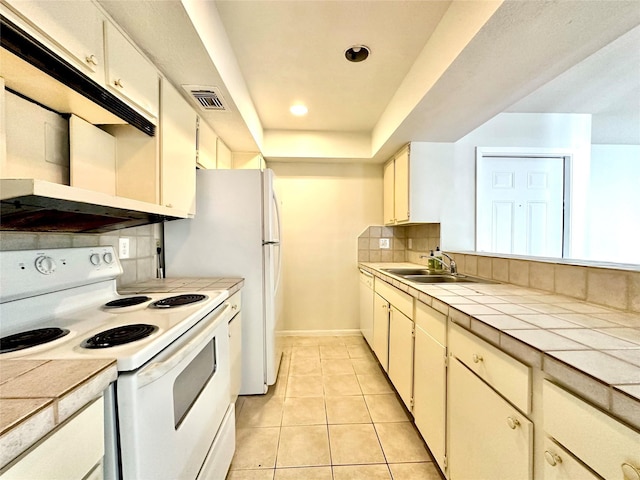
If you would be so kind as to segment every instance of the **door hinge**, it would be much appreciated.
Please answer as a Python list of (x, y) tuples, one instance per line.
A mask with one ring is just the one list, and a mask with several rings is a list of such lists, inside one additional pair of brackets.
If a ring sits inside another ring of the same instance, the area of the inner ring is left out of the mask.
[(409, 402), (411, 410), (413, 410), (414, 404), (414, 400), (413, 396), (410, 400), (410, 402)]
[(448, 368), (449, 364), (448, 356), (445, 355), (444, 360), (444, 364), (446, 368), (447, 366)]
[(415, 328), (412, 328), (412, 330), (411, 334), (412, 338), (415, 338), (416, 333)]
[(446, 454), (443, 458), (443, 465), (446, 469), (448, 466), (448, 460)]

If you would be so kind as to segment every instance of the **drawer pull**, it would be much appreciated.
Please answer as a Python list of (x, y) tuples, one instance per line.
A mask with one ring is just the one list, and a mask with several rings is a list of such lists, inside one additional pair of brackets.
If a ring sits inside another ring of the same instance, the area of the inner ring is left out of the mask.
[(512, 429), (516, 429), (520, 424), (519, 420), (516, 418), (510, 416), (508, 417), (507, 418), (507, 425)]
[(554, 467), (560, 463), (562, 463), (562, 460), (560, 456), (555, 453), (554, 453), (547, 450), (544, 453), (545, 460), (546, 460), (548, 464)]
[(86, 57), (86, 63), (92, 65), (96, 66), (99, 64), (95, 55), (92, 54)]
[(473, 362), (477, 364), (483, 361), (483, 357), (482, 356), (477, 354), (473, 354), (472, 357)]
[(640, 480), (640, 469), (630, 464), (625, 462), (621, 466), (623, 474), (623, 480)]

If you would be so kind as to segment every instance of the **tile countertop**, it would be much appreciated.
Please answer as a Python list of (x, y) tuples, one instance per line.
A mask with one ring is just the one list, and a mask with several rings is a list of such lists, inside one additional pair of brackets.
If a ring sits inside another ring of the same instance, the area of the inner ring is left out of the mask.
[(416, 267), (425, 269), (424, 265), (407, 263), (360, 263), (359, 266), (448, 316), (455, 322), (532, 367), (539, 369), (590, 401), (640, 429), (640, 315), (612, 309), (543, 291), (506, 284), (461, 283), (451, 284), (417, 284), (383, 272), (380, 268)]
[(112, 381), (116, 381), (117, 369), (115, 360), (102, 359), (96, 360), (30, 360), (13, 359), (0, 361), (0, 469), (93, 400), (99, 397)]
[(146, 293), (166, 293), (211, 290), (228, 290), (230, 296), (240, 290), (244, 284), (244, 278), (212, 277), (175, 277), (171, 278), (153, 279), (146, 281), (119, 287), (117, 291), (121, 294)]

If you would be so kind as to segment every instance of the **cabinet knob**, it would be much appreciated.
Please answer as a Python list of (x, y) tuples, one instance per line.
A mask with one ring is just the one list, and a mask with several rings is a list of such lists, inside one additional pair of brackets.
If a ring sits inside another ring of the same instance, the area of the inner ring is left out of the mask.
[(482, 356), (477, 354), (473, 354), (472, 357), (473, 362), (477, 364), (483, 361), (483, 357)]
[(173, 208), (173, 205), (170, 203), (169, 203), (165, 205), (167, 208)]
[(98, 61), (96, 56), (92, 54), (86, 57), (86, 63), (92, 65), (96, 66), (98, 65)]
[(622, 471), (624, 480), (640, 480), (640, 469), (631, 464), (625, 462), (621, 466)]
[(553, 452), (546, 450), (544, 454), (545, 459), (549, 465), (554, 466), (554, 467), (560, 463), (562, 463), (562, 460), (560, 456)]
[(236, 310), (238, 309), (238, 305), (237, 304), (233, 304), (231, 307), (232, 310)]
[(510, 416), (508, 417), (507, 418), (507, 425), (512, 429), (516, 429), (520, 424), (519, 420), (516, 418)]
[(114, 85), (120, 88), (124, 88), (124, 87), (123, 83), (121, 78), (114, 80)]

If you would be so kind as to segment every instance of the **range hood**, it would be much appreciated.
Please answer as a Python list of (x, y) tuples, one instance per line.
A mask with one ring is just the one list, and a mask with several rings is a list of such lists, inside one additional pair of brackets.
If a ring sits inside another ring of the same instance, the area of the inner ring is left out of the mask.
[(166, 207), (101, 193), (33, 179), (2, 179), (0, 183), (0, 230), (7, 231), (54, 232), (77, 233), (102, 233), (120, 229), (187, 217), (186, 212), (182, 215), (172, 211), (170, 215)]

